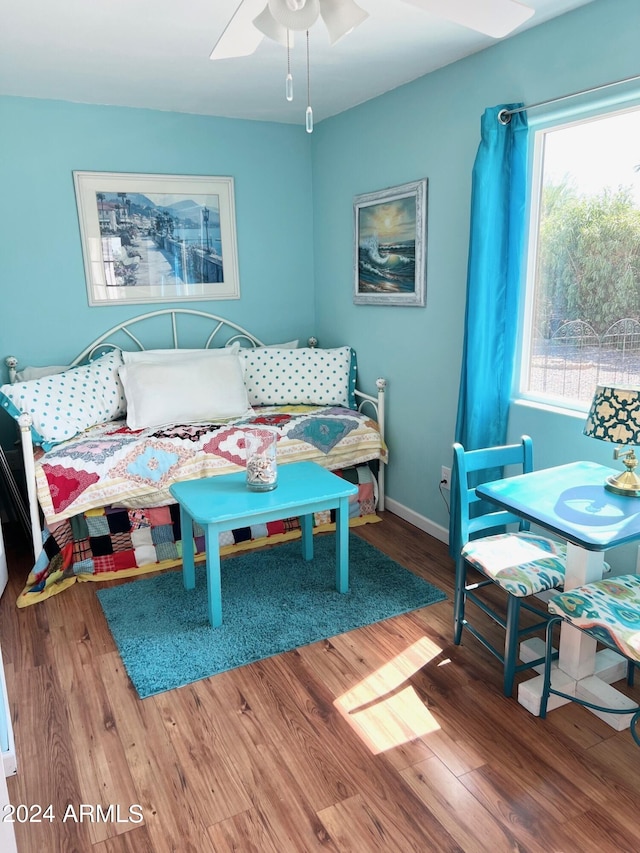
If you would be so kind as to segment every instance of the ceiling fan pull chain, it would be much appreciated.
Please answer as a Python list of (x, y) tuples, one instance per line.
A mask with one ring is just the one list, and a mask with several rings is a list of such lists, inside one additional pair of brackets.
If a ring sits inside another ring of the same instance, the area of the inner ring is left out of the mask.
[(307, 29), (306, 34), (306, 41), (307, 73), (307, 101), (308, 103), (306, 111), (306, 129), (307, 133), (313, 133), (313, 113), (310, 101), (310, 69), (309, 46), (309, 32)]
[(287, 28), (287, 74), (285, 84), (285, 90), (286, 100), (290, 102), (293, 100), (293, 80), (291, 72), (290, 55), (290, 32)]

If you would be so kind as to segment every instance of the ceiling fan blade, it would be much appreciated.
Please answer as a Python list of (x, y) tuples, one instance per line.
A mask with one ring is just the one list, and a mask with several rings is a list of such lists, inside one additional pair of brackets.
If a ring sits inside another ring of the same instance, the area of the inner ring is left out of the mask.
[(495, 38), (501, 38), (507, 35), (530, 18), (535, 10), (516, 0), (402, 0), (405, 2), (453, 22), (485, 34)]
[(266, 0), (241, 0), (236, 11), (217, 41), (210, 55), (210, 59), (215, 60), (247, 56), (253, 54), (263, 39), (263, 35), (253, 24), (253, 20), (260, 12)]

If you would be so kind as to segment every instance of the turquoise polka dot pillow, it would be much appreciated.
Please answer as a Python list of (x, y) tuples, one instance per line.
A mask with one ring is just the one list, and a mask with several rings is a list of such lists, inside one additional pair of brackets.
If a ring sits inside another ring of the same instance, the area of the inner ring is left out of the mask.
[(118, 350), (101, 356), (91, 363), (38, 379), (0, 387), (0, 405), (16, 420), (23, 413), (30, 414), (33, 422), (31, 430), (34, 442), (43, 446), (47, 450), (94, 425), (116, 419), (126, 413), (126, 403), (123, 387), (117, 371), (122, 364), (122, 356)]
[(240, 350), (240, 356), (244, 363), (244, 377), (250, 405), (331, 405), (355, 408), (356, 361), (354, 350), (349, 347), (328, 349), (308, 348), (289, 349), (261, 348)]

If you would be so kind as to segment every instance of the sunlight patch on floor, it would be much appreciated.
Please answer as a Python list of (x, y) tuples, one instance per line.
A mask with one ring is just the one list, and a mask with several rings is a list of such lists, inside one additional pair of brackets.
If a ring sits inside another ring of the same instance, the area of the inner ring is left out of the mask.
[(377, 669), (351, 689), (335, 700), (334, 704), (339, 712), (374, 755), (438, 730), (440, 726), (411, 685), (404, 686), (407, 679), (439, 655), (443, 650), (424, 636), (394, 658)]

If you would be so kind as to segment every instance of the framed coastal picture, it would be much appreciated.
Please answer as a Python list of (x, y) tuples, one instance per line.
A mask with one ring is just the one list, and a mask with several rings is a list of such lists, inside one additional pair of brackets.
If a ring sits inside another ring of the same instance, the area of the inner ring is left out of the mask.
[(354, 201), (355, 234), (354, 259), (354, 304), (424, 306), (426, 299), (427, 186), (427, 178), (415, 182), (356, 196)]
[(239, 299), (239, 287), (233, 177), (222, 177), (73, 171), (89, 306), (125, 303), (169, 302), (187, 300)]

